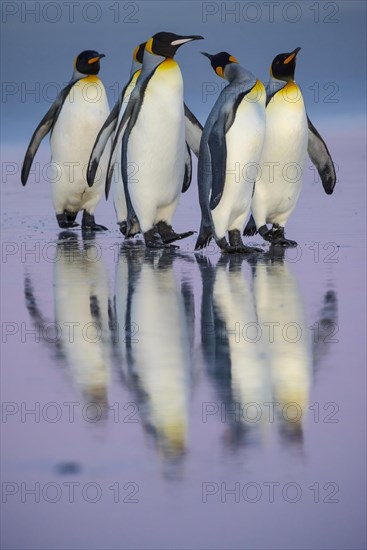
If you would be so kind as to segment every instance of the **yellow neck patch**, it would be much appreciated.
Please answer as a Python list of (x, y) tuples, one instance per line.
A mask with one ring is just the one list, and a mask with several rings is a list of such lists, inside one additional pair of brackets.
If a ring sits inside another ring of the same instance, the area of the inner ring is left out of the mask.
[(175, 62), (173, 58), (167, 58), (158, 66), (158, 70), (170, 70), (175, 68), (178, 66), (176, 62)]
[(297, 85), (294, 81), (289, 81), (286, 85), (281, 91), (284, 100), (292, 104), (302, 104), (302, 95), (301, 91)]
[(265, 88), (263, 84), (260, 80), (257, 79), (255, 84), (249, 93), (245, 96), (245, 100), (251, 102), (261, 101), (265, 102), (266, 94)]
[(87, 76), (82, 79), (81, 80), (86, 84), (99, 83), (100, 81), (100, 79), (95, 75), (85, 75)]

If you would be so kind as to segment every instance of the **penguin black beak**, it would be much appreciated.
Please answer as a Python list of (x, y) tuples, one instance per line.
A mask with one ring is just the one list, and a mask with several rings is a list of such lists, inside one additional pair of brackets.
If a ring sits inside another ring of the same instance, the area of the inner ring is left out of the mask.
[(98, 55), (99, 59), (106, 57), (106, 55), (104, 54), (100, 54)]
[(301, 47), (297, 47), (292, 53), (294, 53), (296, 56), (298, 53), (301, 49)]
[(210, 60), (212, 60), (212, 59), (214, 56), (208, 53), (204, 52), (200, 52), (202, 55), (206, 57)]

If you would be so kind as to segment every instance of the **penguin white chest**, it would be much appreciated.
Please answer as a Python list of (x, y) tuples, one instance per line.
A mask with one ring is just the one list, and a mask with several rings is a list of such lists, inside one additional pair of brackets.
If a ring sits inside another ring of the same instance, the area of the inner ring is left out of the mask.
[(128, 163), (135, 169), (129, 171), (129, 190), (135, 208), (139, 210), (139, 205), (147, 202), (154, 204), (157, 208), (169, 205), (178, 198), (182, 187), (185, 165), (185, 129), (183, 99), (183, 84), (181, 72), (177, 64), (171, 59), (167, 59), (158, 67), (148, 83), (137, 119), (129, 137), (127, 152)]
[(236, 111), (234, 122), (225, 136), (227, 153), (226, 162), (226, 174), (223, 192), (220, 202), (212, 212), (213, 219), (216, 229), (217, 235), (224, 234), (226, 227), (230, 227), (237, 220), (241, 228), (247, 216), (251, 205), (251, 198), (263, 147), (265, 132), (265, 90), (262, 82), (258, 81), (253, 89), (241, 102)]
[(308, 127), (304, 103), (300, 89), (294, 82), (290, 82), (279, 92), (273, 97), (266, 110), (266, 137), (261, 162), (261, 174), (255, 186), (265, 186), (267, 206), (269, 216), (269, 222), (273, 221), (272, 215), (282, 213), (289, 215), (298, 200), (303, 179), (305, 161), (307, 152)]
[(236, 187), (241, 191), (246, 183), (250, 183), (250, 192), (252, 195), (252, 185), (256, 177), (258, 164), (260, 159), (263, 148), (265, 133), (265, 90), (263, 85), (259, 80), (248, 95), (244, 97), (237, 109), (234, 122), (226, 135), (227, 158), (226, 161), (226, 174), (225, 187), (230, 186), (233, 192)]

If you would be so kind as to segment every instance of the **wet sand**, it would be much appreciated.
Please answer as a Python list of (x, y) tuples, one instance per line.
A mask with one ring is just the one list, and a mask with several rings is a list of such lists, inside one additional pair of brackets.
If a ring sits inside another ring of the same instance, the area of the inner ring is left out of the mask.
[[(274, 255), (264, 245), (264, 255), (256, 261), (221, 256), (213, 246), (203, 255), (193, 254), (195, 236), (181, 243), (179, 252), (148, 253), (140, 243), (124, 244), (116, 226), (112, 203), (101, 202), (95, 218), (111, 230), (85, 239), (80, 230), (62, 234), (56, 224), (47, 183), (31, 181), (22, 189), (17, 173), (3, 185), (2, 220), (2, 458), (3, 503), (2, 530), (3, 548), (168, 548), (232, 549), (243, 548), (329, 548), (365, 548), (365, 288), (365, 151), (359, 135), (352, 133), (347, 141), (325, 136), (339, 169), (335, 193), (327, 197), (309, 169), (299, 203), (290, 221), (287, 235), (299, 242), (299, 248)], [(199, 229), (196, 181), (182, 198), (174, 227), (180, 231)], [(21, 148), (7, 148), (2, 160), (21, 162)], [(47, 148), (37, 160), (47, 161)]]

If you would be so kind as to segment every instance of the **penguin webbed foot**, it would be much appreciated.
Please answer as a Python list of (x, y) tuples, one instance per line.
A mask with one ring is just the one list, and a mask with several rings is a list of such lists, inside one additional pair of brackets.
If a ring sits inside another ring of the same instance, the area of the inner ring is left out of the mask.
[(232, 253), (247, 254), (261, 253), (263, 252), (261, 248), (247, 246), (243, 244), (240, 231), (236, 229), (228, 231), (228, 233), (230, 246), (230, 250), (226, 251)]
[(83, 212), (82, 225), (82, 230), (85, 231), (108, 231), (108, 228), (100, 224), (97, 224), (95, 221), (94, 215), (89, 213), (86, 211)]
[(270, 229), (268, 229), (267, 225), (264, 225), (259, 228), (258, 232), (263, 239), (269, 242), (273, 241), (272, 240), (272, 230)]
[(161, 236), (156, 227), (153, 227), (153, 228), (144, 233), (144, 239), (146, 247), (150, 249), (158, 249), (167, 248), (176, 249), (180, 247), (166, 243), (162, 240)]
[(108, 231), (108, 228), (102, 225), (96, 223), (92, 225), (82, 225), (82, 229), (83, 231), (92, 232), (97, 232)]
[(223, 253), (228, 253), (230, 254), (239, 252), (236, 246), (229, 245), (225, 237), (224, 237), (220, 239), (216, 239), (216, 242), (218, 246)]
[[(294, 247), (298, 246), (297, 242), (289, 239), (285, 238), (285, 228), (277, 224), (273, 224), (273, 227), (268, 231), (267, 226), (263, 226), (263, 227), (259, 229), (259, 233), (261, 234), (264, 239), (271, 243), (271, 245), (277, 246), (288, 247)], [(265, 227), (267, 232), (260, 232)]]
[(276, 237), (270, 241), (272, 246), (281, 246), (285, 248), (288, 247), (297, 247), (298, 245), (299, 244), (295, 241), (288, 239), (280, 237)]
[(222, 252), (230, 254), (238, 254), (255, 255), (257, 256), (264, 253), (262, 250), (256, 247), (249, 247), (244, 245), (236, 247), (228, 245), (227, 248), (221, 248)]
[(91, 229), (94, 231), (108, 231), (108, 229), (107, 227), (100, 224), (95, 224), (91, 226)]
[(263, 250), (257, 247), (242, 245), (243, 246), (235, 247), (235, 252), (242, 254), (254, 254), (256, 255), (263, 254)]
[(176, 233), (173, 229), (173, 227), (166, 222), (160, 220), (156, 225), (158, 232), (160, 235), (162, 240), (164, 244), (169, 244), (177, 240), (181, 240), (190, 236), (196, 233), (195, 231), (189, 231), (181, 233)]
[(80, 226), (75, 221), (77, 214), (78, 213), (70, 213), (66, 211), (64, 211), (64, 212), (60, 214), (56, 214), (57, 221), (60, 228), (63, 229), (68, 229)]

